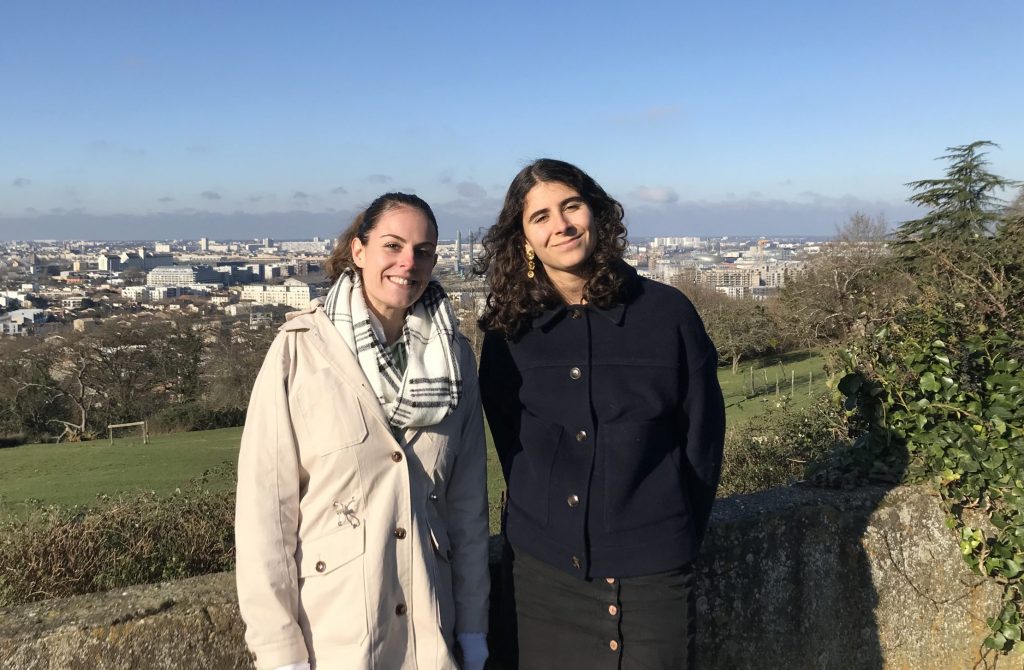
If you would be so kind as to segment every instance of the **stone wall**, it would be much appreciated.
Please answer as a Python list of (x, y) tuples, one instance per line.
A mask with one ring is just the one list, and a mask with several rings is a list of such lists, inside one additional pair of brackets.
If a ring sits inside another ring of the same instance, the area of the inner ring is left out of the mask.
[[(903, 487), (890, 491), (871, 489), (846, 492), (805, 488), (784, 488), (719, 501), (698, 573), (699, 654), (702, 668), (868, 669), (897, 668), (960, 670), (973, 667), (980, 657), (986, 618), (999, 608), (999, 590), (966, 570), (936, 499), (924, 489)], [(21, 670), (238, 669), (252, 667), (244, 646), (231, 573), (0, 609), (0, 668)], [(1020, 656), (999, 663), (1020, 665)]]

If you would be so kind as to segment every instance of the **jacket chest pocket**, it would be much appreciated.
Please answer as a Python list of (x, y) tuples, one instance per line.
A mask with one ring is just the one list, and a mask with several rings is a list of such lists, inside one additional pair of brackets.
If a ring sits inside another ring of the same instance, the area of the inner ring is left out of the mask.
[(364, 640), (368, 633), (365, 580), (364, 575), (364, 528), (360, 525), (345, 528), (324, 537), (302, 542), (296, 556), (299, 573), (299, 622), (307, 637), (311, 649), (357, 644)]
[(369, 433), (359, 400), (351, 388), (328, 369), (323, 369), (311, 374), (303, 383), (297, 384), (291, 394), (298, 407), (313, 450), (322, 455), (357, 445), (365, 441)]

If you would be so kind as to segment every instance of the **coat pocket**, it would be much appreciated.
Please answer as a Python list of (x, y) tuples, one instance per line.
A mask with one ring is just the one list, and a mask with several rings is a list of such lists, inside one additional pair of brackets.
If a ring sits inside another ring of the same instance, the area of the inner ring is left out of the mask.
[(548, 492), (552, 469), (563, 431), (563, 426), (524, 413), (521, 420), (519, 439), (523, 449), (515, 456), (509, 478), (508, 486), (510, 502), (541, 526), (546, 526), (548, 519)]
[(302, 542), (296, 554), (299, 577), (299, 622), (312, 652), (327, 647), (357, 644), (364, 640), (368, 633), (364, 563), (365, 540), (363, 524), (355, 527), (345, 526), (330, 535)]
[(367, 438), (368, 430), (361, 406), (355, 393), (330, 368), (315, 371), (294, 389), (292, 396), (299, 408), (311, 442), (316, 452), (322, 455), (327, 454), (362, 443)]
[(675, 518), (685, 522), (690, 513), (683, 477), (677, 458), (680, 447), (673, 422), (662, 421), (624, 422), (607, 424), (601, 428), (599, 438), (604, 455), (605, 523), (607, 531), (625, 531), (637, 529)]

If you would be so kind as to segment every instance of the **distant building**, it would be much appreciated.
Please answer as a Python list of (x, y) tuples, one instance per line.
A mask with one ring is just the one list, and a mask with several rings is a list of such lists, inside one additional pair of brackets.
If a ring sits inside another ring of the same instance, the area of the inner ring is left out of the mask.
[(315, 289), (303, 282), (289, 278), (284, 283), (277, 285), (258, 284), (243, 286), (240, 297), (241, 301), (267, 305), (285, 305), (297, 309), (305, 308), (314, 297)]
[(749, 268), (714, 268), (712, 269), (700, 269), (696, 274), (696, 283), (716, 287), (752, 287), (760, 285), (760, 270)]
[(47, 320), (47, 316), (45, 311), (40, 309), (19, 309), (0, 315), (0, 334), (13, 336), (30, 334), (35, 327), (44, 324)]
[(121, 258), (119, 254), (103, 253), (97, 257), (97, 265), (99, 270), (110, 272), (117, 272), (121, 270)]
[(223, 283), (223, 275), (212, 267), (204, 265), (198, 266), (167, 266), (154, 268), (147, 275), (147, 285), (154, 286), (188, 286), (203, 283), (214, 283), (219, 284)]
[(454, 269), (455, 273), (460, 274), (462, 273), (462, 262), (461, 258), (462, 254), (462, 240), (461, 231), (458, 230), (455, 245), (455, 252)]
[(83, 308), (87, 298), (83, 296), (69, 296), (61, 299), (61, 307), (66, 310), (75, 310)]

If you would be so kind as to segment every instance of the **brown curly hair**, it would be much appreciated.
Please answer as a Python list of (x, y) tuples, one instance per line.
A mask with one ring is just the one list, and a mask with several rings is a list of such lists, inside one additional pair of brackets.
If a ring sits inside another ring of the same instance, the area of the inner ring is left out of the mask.
[(354, 264), (351, 248), (352, 242), (357, 236), (364, 245), (368, 243), (370, 233), (376, 226), (381, 216), (387, 212), (401, 207), (405, 207), (418, 210), (427, 218), (436, 236), (439, 232), (435, 216), (430, 207), (423, 199), (415, 195), (395, 192), (383, 194), (374, 200), (367, 209), (357, 215), (348, 228), (341, 233), (331, 254), (325, 264), (325, 273), (333, 284), (345, 271), (350, 270), (359, 273), (359, 268)]
[(586, 302), (605, 309), (621, 298), (624, 279), (620, 271), (627, 242), (623, 207), (587, 174), (576, 166), (563, 161), (545, 158), (537, 160), (524, 168), (515, 176), (507, 192), (503, 207), (496, 222), (482, 238), (483, 253), (474, 264), (474, 271), (489, 278), (490, 288), (485, 309), (477, 324), (484, 330), (496, 330), (512, 338), (521, 334), (531, 320), (546, 309), (564, 303), (563, 299), (551, 282), (540, 262), (536, 262), (535, 277), (531, 280), (526, 277), (525, 237), (523, 227), (523, 216), (527, 194), (537, 184), (543, 182), (558, 182), (576, 190), (591, 209), (597, 242), (595, 250), (586, 263), (587, 279), (582, 293)]

